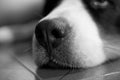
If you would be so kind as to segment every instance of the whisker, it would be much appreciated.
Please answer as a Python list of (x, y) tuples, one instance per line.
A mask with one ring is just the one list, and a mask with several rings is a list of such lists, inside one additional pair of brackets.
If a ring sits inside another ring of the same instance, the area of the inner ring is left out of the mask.
[(33, 52), (32, 51), (32, 47), (28, 47), (30, 48), (25, 49), (23, 53)]
[(120, 51), (120, 48), (119, 47), (111, 46), (113, 45), (108, 45), (104, 47), (107, 48), (108, 48)]
[(104, 49), (110, 52), (114, 52), (114, 55), (116, 52), (116, 54), (120, 52), (120, 47), (116, 46), (118, 45), (107, 43), (105, 43)]
[(67, 76), (69, 73), (70, 75), (70, 73), (73, 69), (72, 70), (68, 70), (67, 74), (66, 72), (62, 77), (61, 76), (59, 80), (61, 80)]
[(13, 56), (13, 60), (14, 59), (23, 67), (32, 74), (39, 80), (42, 80), (42, 78), (40, 78), (40, 76), (35, 73), (31, 70), (24, 64), (18, 59), (19, 58), (13, 55), (12, 58)]
[(120, 71), (116, 71), (118, 72), (113, 72), (101, 75), (93, 77), (90, 77), (82, 79), (83, 80), (90, 80), (100, 78), (107, 77), (108, 76), (120, 74)]
[(120, 74), (120, 71), (116, 71), (118, 72), (113, 72), (103, 75), (103, 77), (112, 75), (119, 74)]

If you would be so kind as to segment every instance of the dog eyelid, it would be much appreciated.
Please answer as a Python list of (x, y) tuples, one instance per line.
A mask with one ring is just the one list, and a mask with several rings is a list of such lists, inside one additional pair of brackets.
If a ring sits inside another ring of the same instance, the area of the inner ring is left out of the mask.
[(97, 0), (93, 0), (91, 5), (95, 8), (97, 9), (98, 8), (103, 8), (103, 9), (107, 7), (109, 5), (109, 1), (107, 0), (99, 0), (101, 1)]

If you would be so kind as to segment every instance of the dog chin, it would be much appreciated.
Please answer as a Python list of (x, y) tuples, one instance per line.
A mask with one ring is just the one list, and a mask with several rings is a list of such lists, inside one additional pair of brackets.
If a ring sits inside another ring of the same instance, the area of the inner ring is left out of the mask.
[[(40, 45), (39, 44), (34, 36), (33, 41), (33, 55), (36, 63), (38, 67), (46, 66), (46, 65), (53, 68), (84, 68), (93, 67), (101, 64), (105, 62), (106, 60), (105, 54), (104, 56), (103, 53), (95, 52), (97, 50), (92, 49), (94, 50), (90, 50), (94, 52), (93, 53), (91, 52), (87, 52), (86, 54), (81, 52), (80, 49), (74, 47), (78, 47), (79, 46), (72, 45), (73, 47), (69, 48), (71, 47), (67, 47), (71, 45), (63, 45), (65, 46), (61, 45), (62, 46), (55, 50), (54, 49), (50, 56), (49, 55), (49, 54), (45, 48)], [(88, 50), (86, 49), (85, 49), (86, 51)], [(97, 55), (94, 54), (99, 54)], [(68, 42), (67, 44), (69, 44)], [(66, 47), (68, 48), (65, 48)]]

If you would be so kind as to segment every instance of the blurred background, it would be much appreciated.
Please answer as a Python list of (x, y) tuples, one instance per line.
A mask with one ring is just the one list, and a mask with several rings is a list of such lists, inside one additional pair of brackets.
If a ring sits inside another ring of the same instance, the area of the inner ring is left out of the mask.
[[(22, 66), (19, 61), (20, 61), (21, 61), (22, 64), (24, 61), (26, 66), (34, 71), (35, 71), (35, 65), (31, 57), (32, 39), (33, 34), (35, 26), (42, 16), (42, 11), (44, 6), (45, 0), (0, 0), (0, 80), (35, 80), (32, 78), (34, 78), (33, 74), (32, 74)], [(16, 59), (20, 60), (18, 61)]]
[(25, 23), (26, 21), (30, 21), (31, 19), (35, 19), (41, 16), (40, 15), (40, 14), (44, 5), (45, 0), (0, 0), (0, 25), (12, 24), (19, 23)]
[(25, 40), (29, 38), (30, 40), (31, 35), (30, 33), (34, 30), (33, 28), (36, 20), (37, 22), (42, 16), (42, 11), (44, 6), (45, 0), (0, 0), (0, 43), (5, 43), (18, 40), (21, 41), (21, 39), (24, 39)]

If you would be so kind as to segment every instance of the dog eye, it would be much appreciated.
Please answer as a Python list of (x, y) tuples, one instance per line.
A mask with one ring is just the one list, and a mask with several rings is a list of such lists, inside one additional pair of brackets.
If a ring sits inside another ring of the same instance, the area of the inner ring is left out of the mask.
[(92, 7), (96, 9), (100, 8), (103, 9), (108, 7), (110, 3), (109, 4), (109, 0), (93, 0), (91, 4)]

